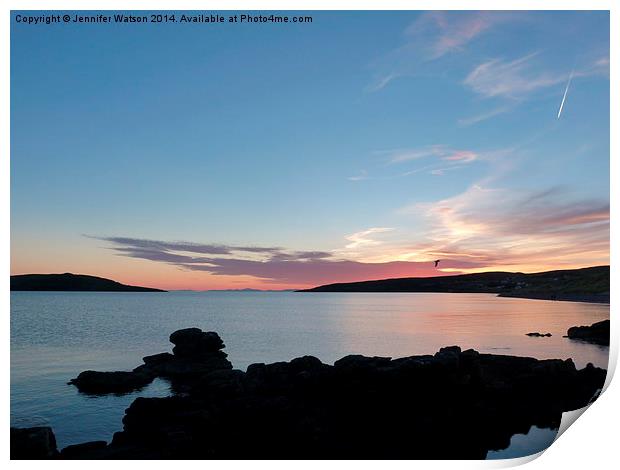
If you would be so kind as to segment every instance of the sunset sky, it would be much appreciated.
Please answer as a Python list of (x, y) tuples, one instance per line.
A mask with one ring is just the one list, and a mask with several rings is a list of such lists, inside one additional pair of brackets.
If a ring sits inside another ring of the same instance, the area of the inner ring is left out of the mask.
[(149, 24), (27, 25), (11, 23), (11, 274), (69, 272), (102, 276), (126, 283), (171, 289), (298, 288), (331, 282), (500, 270), (529, 272), (609, 264), (609, 16), (607, 12), (312, 12), (312, 24)]

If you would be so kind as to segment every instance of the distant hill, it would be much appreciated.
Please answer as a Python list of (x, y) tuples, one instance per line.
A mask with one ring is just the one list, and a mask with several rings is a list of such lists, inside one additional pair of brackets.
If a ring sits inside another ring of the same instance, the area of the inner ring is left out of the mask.
[(15, 275), (10, 277), (10, 287), (11, 291), (96, 291), (119, 292), (166, 292), (159, 289), (125, 285), (112, 280), (94, 276), (65, 273), (63, 274), (37, 274)]
[(495, 293), (501, 296), (557, 300), (564, 300), (598, 302), (609, 302), (610, 266), (599, 266), (579, 269), (551, 271), (531, 274), (502, 272), (491, 272), (461, 275), (418, 278), (400, 278), (331, 284), (303, 290), (300, 292), (427, 292), (450, 293)]

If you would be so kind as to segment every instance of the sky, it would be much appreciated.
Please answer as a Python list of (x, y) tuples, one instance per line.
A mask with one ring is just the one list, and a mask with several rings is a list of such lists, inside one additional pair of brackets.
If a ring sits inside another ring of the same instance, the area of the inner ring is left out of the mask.
[(312, 24), (78, 24), (28, 25), (11, 21), (11, 274), (72, 272), (107, 277), (125, 283), (172, 289), (284, 289), (379, 278), (441, 275), (498, 270), (530, 272), (609, 264), (609, 14), (605, 12), (311, 12)]

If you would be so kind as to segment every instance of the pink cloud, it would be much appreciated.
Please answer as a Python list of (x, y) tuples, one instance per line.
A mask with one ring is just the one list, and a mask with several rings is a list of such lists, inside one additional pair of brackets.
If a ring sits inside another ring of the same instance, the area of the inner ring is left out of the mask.
[(478, 156), (476, 153), (469, 151), (455, 151), (447, 155), (442, 159), (449, 161), (458, 161), (464, 163), (470, 162), (476, 160)]
[(420, 14), (416, 20), (405, 29), (405, 43), (388, 54), (379, 61), (382, 66), (371, 84), (365, 88), (367, 92), (375, 92), (381, 90), (386, 87), (396, 79), (413, 75), (420, 70), (420, 65), (439, 59), (449, 54), (463, 50), (469, 43), (490, 30), (499, 23), (515, 18), (516, 14), (497, 11), (452, 11), (448, 12), (433, 11)]
[(487, 30), (494, 24), (493, 17), (487, 12), (479, 12), (467, 16), (456, 22), (447, 22), (444, 17), (437, 23), (441, 30), (441, 34), (433, 47), (434, 51), (433, 57), (438, 58), (456, 49), (460, 48)]
[[(424, 277), (446, 274), (435, 268), (433, 261), (406, 261), (364, 262), (338, 258), (330, 252), (316, 251), (289, 251), (281, 249), (253, 247), (236, 247), (222, 245), (135, 239), (124, 237), (101, 238), (113, 244), (112, 249), (120, 256), (150, 261), (179, 267), (186, 271), (202, 272), (217, 276), (228, 276), (251, 277), (267, 283), (305, 287), (334, 282), (345, 282), (397, 277), (419, 276)], [(463, 269), (478, 266), (476, 261), (466, 260), (444, 259), (441, 268), (459, 272)], [(367, 237), (372, 234), (385, 232), (390, 229), (376, 228), (354, 234), (354, 243), (365, 245), (377, 243)], [(224, 253), (228, 256), (203, 255), (215, 251)]]
[(534, 271), (603, 264), (609, 264), (609, 200), (572, 200), (567, 192), (559, 187), (532, 193), (502, 189), (485, 188), (475, 185), (458, 196), (415, 208), (410, 208), (425, 214), (433, 225), (429, 233), (433, 243), (420, 253), (429, 256), (433, 250), (453, 259), (462, 258), (465, 253), (484, 267), (496, 269)]

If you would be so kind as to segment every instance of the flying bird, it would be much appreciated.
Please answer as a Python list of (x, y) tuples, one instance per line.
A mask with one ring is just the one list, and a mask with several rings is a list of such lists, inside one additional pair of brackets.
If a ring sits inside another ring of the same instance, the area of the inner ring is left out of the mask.
[(557, 116), (557, 119), (559, 119), (561, 115), (565, 102), (567, 95), (572, 79), (574, 71), (575, 70), (571, 70), (564, 94), (561, 102)]
[(441, 260), (435, 260), (434, 263), (434, 267), (437, 267), (439, 263)]

